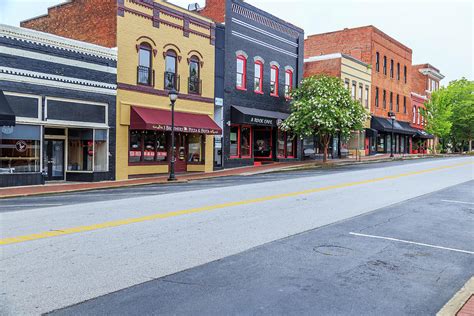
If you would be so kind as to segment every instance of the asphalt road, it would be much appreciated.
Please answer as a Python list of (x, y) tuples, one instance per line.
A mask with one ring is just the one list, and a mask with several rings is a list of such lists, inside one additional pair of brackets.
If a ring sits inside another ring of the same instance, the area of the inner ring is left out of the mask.
[[(463, 184), (377, 210), (371, 213), (269, 243), (230, 257), (138, 285), (51, 313), (56, 315), (258, 315), (435, 315), (442, 307), (474, 273), (474, 180)], [(421, 243), (426, 245), (377, 238), (388, 237)]]
[[(4, 201), (25, 204), (1, 213), (1, 273), (0, 314), (11, 315), (44, 313), (101, 296), (244, 252), (265, 244), (368, 213), (398, 203), (473, 180), (474, 158), (456, 158), (452, 159), (421, 160), (416, 162), (361, 166), (345, 169), (308, 171), (303, 173), (273, 174), (250, 177), (217, 179), (212, 184), (190, 183), (187, 191), (176, 186), (158, 194), (150, 191), (161, 191), (160, 186), (135, 188), (134, 194), (117, 197), (108, 191), (86, 203), (81, 198), (98, 192), (50, 197), (60, 199), (61, 205), (31, 207), (25, 199)], [(455, 229), (441, 230), (439, 225), (437, 235), (446, 237), (445, 243), (437, 243), (448, 247), (464, 249), (471, 243), (466, 234), (457, 235)], [(375, 251), (379, 244), (369, 245), (373, 238), (352, 236), (348, 239), (355, 243), (365, 243), (369, 252)], [(412, 223), (404, 230), (414, 237), (420, 228)], [(460, 218), (468, 223), (472, 215), (459, 211)], [(271, 303), (273, 293), (262, 292)], [(309, 274), (305, 276), (310, 284), (316, 276)], [(392, 284), (380, 284), (385, 287), (397, 287), (395, 279)], [(243, 311), (248, 311), (253, 306), (242, 306)], [(256, 278), (249, 273), (244, 279)], [(457, 287), (456, 279), (448, 279)], [(347, 280), (350, 289), (351, 275)], [(332, 267), (327, 267), (329, 276)], [(395, 236), (403, 239), (405, 235)]]

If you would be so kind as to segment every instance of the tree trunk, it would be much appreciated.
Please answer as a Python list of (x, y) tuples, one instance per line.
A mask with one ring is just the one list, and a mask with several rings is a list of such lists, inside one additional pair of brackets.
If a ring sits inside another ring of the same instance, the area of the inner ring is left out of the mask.
[(471, 139), (469, 139), (469, 152), (472, 152), (472, 144), (473, 140)]
[(323, 151), (323, 163), (325, 163), (327, 162), (328, 152), (329, 140), (330, 142), (330, 137), (331, 136), (325, 135), (321, 137), (322, 143), (323, 141), (323, 146), (324, 150)]

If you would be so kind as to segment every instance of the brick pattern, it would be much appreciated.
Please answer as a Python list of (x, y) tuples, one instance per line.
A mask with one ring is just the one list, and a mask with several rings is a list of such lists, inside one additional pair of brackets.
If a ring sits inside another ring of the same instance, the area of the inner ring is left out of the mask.
[(473, 316), (474, 314), (474, 295), (471, 295), (471, 296), (467, 302), (464, 305), (456, 314), (456, 316)]
[(414, 65), (413, 64), (411, 74), (412, 72), (412, 92), (414, 92), (420, 95), (426, 95), (426, 91), (428, 87), (428, 77), (419, 72), (419, 69), (424, 68), (425, 65)]
[(304, 65), (304, 78), (309, 77), (320, 74), (324, 74), (340, 78), (341, 76), (341, 58), (324, 60), (319, 61), (307, 62)]
[(47, 15), (20, 22), (22, 27), (28, 28), (90, 43), (108, 47), (116, 47), (117, 19), (117, 0), (72, 0), (72, 1), (49, 8)]
[[(342, 53), (350, 55), (372, 66), (372, 87), (371, 114), (381, 117), (387, 117), (390, 110), (390, 92), (393, 93), (392, 101), (393, 105), (393, 110), (396, 114), (398, 120), (409, 122), (411, 121), (411, 106), (410, 102), (411, 84), (411, 76), (412, 50), (379, 30), (373, 26), (359, 27), (361, 28), (346, 29), (339, 31), (309, 36), (305, 42), (305, 58), (326, 54), (338, 53)], [(382, 98), (383, 89), (387, 92), (387, 101), (386, 108), (383, 107)], [(387, 56), (387, 74), (383, 74), (383, 57)], [(376, 87), (379, 87), (379, 107), (375, 107)], [(394, 59), (394, 74), (392, 79), (390, 75), (390, 61)], [(376, 54), (378, 51), (380, 58), (379, 71), (376, 70)], [(407, 98), (407, 114), (403, 110), (403, 97)], [(397, 79), (397, 64), (400, 63), (400, 80)], [(407, 81), (405, 84), (404, 75), (404, 66), (407, 66)], [(399, 112), (397, 112), (396, 101), (397, 95), (399, 95)]]
[(204, 16), (209, 18), (218, 23), (224, 23), (225, 21), (225, 11), (226, 5), (225, 7), (226, 2), (222, 0), (206, 0), (206, 4), (205, 6), (199, 13)]

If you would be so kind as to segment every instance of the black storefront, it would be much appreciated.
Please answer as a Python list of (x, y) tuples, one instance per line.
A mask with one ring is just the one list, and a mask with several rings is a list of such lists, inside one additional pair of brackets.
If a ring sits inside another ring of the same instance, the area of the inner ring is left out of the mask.
[[(375, 130), (377, 131), (375, 148), (377, 153), (391, 153), (391, 146), (393, 146), (393, 154), (409, 154), (412, 143), (412, 137), (416, 134), (416, 130), (410, 127), (409, 123), (396, 120), (393, 120), (393, 125), (391, 119), (387, 118), (373, 116), (371, 120), (371, 129)], [(393, 141), (392, 138), (392, 133), (393, 135)]]

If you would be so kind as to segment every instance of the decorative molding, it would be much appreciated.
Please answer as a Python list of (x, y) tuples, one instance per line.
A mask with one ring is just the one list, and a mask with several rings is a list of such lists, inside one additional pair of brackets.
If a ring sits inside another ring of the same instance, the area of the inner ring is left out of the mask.
[(181, 51), (177, 45), (170, 43), (163, 45), (163, 49), (165, 52), (171, 49), (174, 50), (176, 50), (178, 54), (181, 54)]
[(15, 56), (16, 59), (20, 57), (32, 59), (45, 62), (48, 62), (75, 67), (93, 70), (113, 74), (117, 74), (117, 68), (115, 67), (101, 65), (67, 58), (54, 56), (44, 53), (40, 53), (27, 50), (8, 47), (4, 46), (0, 46), (1, 48), (1, 52), (4, 54)]
[(142, 39), (146, 39), (147, 40), (153, 44), (152, 46), (156, 46), (155, 47), (157, 46), (154, 40), (151, 38), (147, 36), (141, 36), (135, 40), (138, 42), (142, 42)]
[(257, 62), (259, 62), (263, 64), (261, 65), (265, 64), (265, 60), (261, 57), (259, 56), (255, 56), (254, 59), (255, 64)]
[(280, 64), (278, 62), (274, 61), (270, 62), (270, 64), (271, 68), (272, 66), (276, 66), (279, 70), (280, 68)]
[[(168, 91), (155, 89), (153, 87), (145, 86), (139, 86), (122, 83), (118, 83), (116, 88), (123, 90), (144, 93), (164, 97), (168, 97)], [(214, 99), (190, 94), (181, 94), (180, 92), (179, 97), (180, 99), (193, 101), (214, 104)]]
[(3, 37), (12, 39), (46, 46), (76, 53), (112, 60), (117, 61), (117, 53), (116, 49), (108, 48), (88, 43), (70, 39), (46, 33), (23, 28), (0, 24), (0, 37)]
[(285, 66), (284, 70), (285, 68), (285, 71), (290, 71), (294, 73), (294, 68), (290, 66)]
[(291, 41), (281, 37), (257, 27), (240, 20), (235, 18), (232, 18), (232, 22), (233, 22), (249, 29), (265, 35), (273, 38), (281, 42), (297, 48), (299, 47), (298, 43), (294, 41)]
[(294, 58), (298, 58), (298, 55), (294, 53), (288, 51), (275, 46), (259, 40), (253, 38), (244, 34), (234, 31), (232, 31), (232, 35), (246, 40), (251, 42), (273, 50), (281, 53), (285, 54)]
[(196, 50), (192, 50), (190, 51), (189, 51), (187, 55), (188, 57), (192, 57), (192, 55), (198, 55), (198, 56), (200, 60), (204, 59), (203, 55), (200, 52)]
[(248, 54), (242, 50), (238, 50), (238, 52), (237, 50), (235, 54), (237, 58), (239, 56), (244, 56), (246, 60), (247, 58), (248, 60)]

